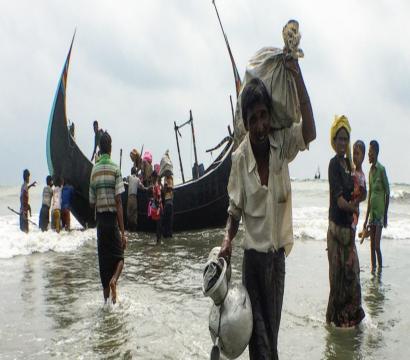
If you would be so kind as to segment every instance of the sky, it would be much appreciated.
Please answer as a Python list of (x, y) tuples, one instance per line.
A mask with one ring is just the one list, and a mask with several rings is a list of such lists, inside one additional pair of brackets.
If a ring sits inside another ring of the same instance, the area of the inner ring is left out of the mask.
[[(132, 148), (151, 150), (156, 164), (168, 148), (179, 178), (179, 167), (173, 123), (179, 124), (189, 119), (189, 109), (193, 112), (198, 158), (206, 166), (212, 162), (212, 156), (204, 151), (214, 146), (228, 134), (227, 126), (232, 124), (229, 94), (236, 98), (231, 65), (211, 0), (106, 0), (90, 1), (0, 0), (0, 42), (1, 46), (0, 77), (0, 149), (3, 169), (0, 173), (0, 185), (16, 185), (22, 182), (22, 169), (29, 168), (33, 179), (43, 184), (48, 173), (46, 157), (46, 134), (53, 99), (73, 33), (77, 29), (68, 77), (67, 100), (67, 117), (75, 123), (77, 143), (88, 158), (92, 155), (94, 136), (91, 123), (97, 118), (101, 127), (109, 131), (113, 139), (112, 158), (119, 163), (119, 152), (123, 149), (123, 175), (127, 174), (132, 164), (128, 154)], [(290, 166), (291, 177), (312, 179), (318, 167), (326, 179), (329, 160), (334, 154), (330, 144), (330, 127), (335, 114), (344, 114), (349, 118), (352, 128), (351, 140), (362, 139), (367, 145), (371, 139), (378, 139), (380, 146), (379, 160), (386, 168), (390, 181), (410, 183), (409, 151), (406, 145), (410, 131), (410, 65), (409, 22), (410, 2), (379, 0), (312, 1), (232, 0), (215, 0), (239, 70), (243, 77), (247, 62), (257, 50), (265, 46), (283, 47), (282, 28), (289, 19), (298, 19), (302, 35), (301, 46), (305, 54), (300, 64), (312, 104), (317, 130), (317, 138), (310, 146), (310, 150), (299, 154)], [(180, 141), (185, 177), (189, 177), (194, 159), (190, 129), (182, 128)], [(364, 171), (368, 174), (369, 166), (366, 156)]]

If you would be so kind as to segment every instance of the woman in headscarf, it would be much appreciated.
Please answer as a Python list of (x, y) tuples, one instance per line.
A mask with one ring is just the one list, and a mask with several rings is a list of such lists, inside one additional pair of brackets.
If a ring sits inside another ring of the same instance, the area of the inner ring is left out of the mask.
[(354, 187), (350, 149), (350, 135), (351, 129), (348, 119), (343, 115), (336, 116), (331, 129), (331, 143), (336, 155), (330, 160), (328, 173), (330, 202), (329, 213), (329, 224), (327, 238), (329, 269), (330, 292), (326, 316), (327, 323), (333, 323), (338, 327), (350, 327), (358, 324), (365, 316), (361, 303), (360, 268), (354, 238), (354, 232), (352, 228), (353, 214), (357, 212), (357, 203), (351, 199)]

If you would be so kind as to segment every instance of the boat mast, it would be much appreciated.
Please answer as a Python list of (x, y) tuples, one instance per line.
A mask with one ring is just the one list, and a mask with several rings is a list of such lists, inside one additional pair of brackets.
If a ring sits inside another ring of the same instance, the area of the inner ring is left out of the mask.
[(178, 154), (179, 157), (180, 167), (182, 178), (183, 183), (185, 183), (183, 168), (180, 152), (179, 142), (178, 139), (179, 127), (177, 126), (175, 120), (174, 122), (174, 129), (176, 138)]
[(183, 183), (185, 183), (185, 182), (182, 163), (178, 138), (178, 134), (181, 136), (179, 129), (185, 126), (185, 125), (190, 124), (191, 126), (192, 137), (193, 141), (194, 153), (195, 160), (194, 169), (196, 177), (194, 176), (195, 178), (199, 178), (199, 168), (197, 156), (196, 145), (195, 135), (193, 123), (192, 110), (190, 110), (190, 116), (189, 120), (182, 124), (178, 126), (174, 120), (174, 129), (176, 138), (178, 153), (180, 165), (181, 172)]
[(199, 166), (197, 156), (196, 145), (194, 129), (193, 122), (192, 112), (190, 109), (190, 120), (192, 133), (194, 152), (195, 162), (194, 167), (196, 175), (196, 179), (200, 178), (199, 177)]

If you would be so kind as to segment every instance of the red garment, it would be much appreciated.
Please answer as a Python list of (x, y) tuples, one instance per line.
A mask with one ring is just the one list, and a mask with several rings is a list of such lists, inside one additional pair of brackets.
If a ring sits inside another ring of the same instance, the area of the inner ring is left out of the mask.
[[(366, 191), (366, 181), (364, 173), (361, 171), (354, 170), (353, 175), (354, 189), (352, 195), (352, 199), (353, 201), (361, 197), (362, 191)], [(358, 223), (358, 214), (353, 214), (353, 221), (352, 228), (355, 229)]]

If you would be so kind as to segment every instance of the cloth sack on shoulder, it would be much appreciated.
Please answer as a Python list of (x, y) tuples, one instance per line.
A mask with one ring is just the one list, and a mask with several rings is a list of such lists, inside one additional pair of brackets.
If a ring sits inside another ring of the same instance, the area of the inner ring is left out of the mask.
[(170, 158), (169, 154), (169, 150), (167, 150), (161, 160), (160, 165), (159, 177), (169, 176), (173, 175), (173, 164)]
[(300, 58), (304, 56), (303, 51), (298, 48), (300, 40), (299, 26), (296, 21), (290, 20), (283, 29), (282, 33), (285, 45), (283, 49), (272, 47), (265, 47), (259, 50), (248, 62), (240, 93), (238, 98), (235, 116), (234, 128), (235, 136), (235, 147), (240, 144), (246, 132), (242, 118), (241, 105), (241, 99), (242, 91), (246, 85), (254, 78), (258, 78), (262, 80), (272, 99), (272, 103), (273, 111), (271, 121), (271, 129), (281, 129), (291, 127), (294, 122), (299, 123), (301, 116), (300, 107), (295, 80), (290, 70), (286, 68), (284, 58)]

